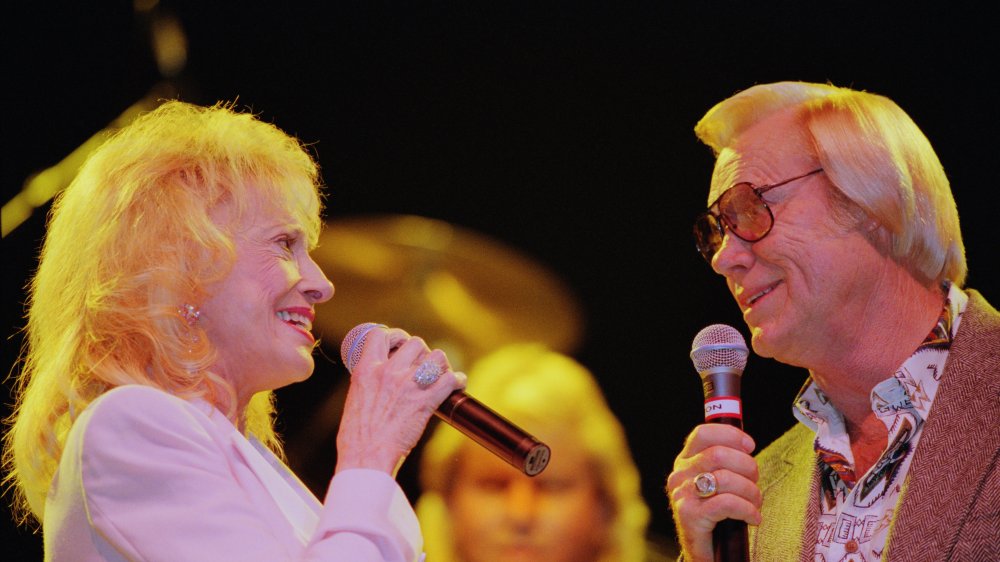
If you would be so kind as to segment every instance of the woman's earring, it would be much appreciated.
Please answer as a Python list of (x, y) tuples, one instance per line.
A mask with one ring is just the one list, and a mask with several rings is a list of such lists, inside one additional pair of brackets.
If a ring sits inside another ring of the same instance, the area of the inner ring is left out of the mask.
[(195, 306), (190, 304), (186, 304), (179, 308), (178, 311), (181, 317), (187, 322), (188, 326), (194, 326), (198, 322), (200, 315), (200, 310)]
[[(186, 325), (183, 329), (180, 335), (182, 340), (186, 345), (188, 354), (193, 355), (195, 351), (195, 347), (201, 342), (198, 336), (198, 331), (195, 327), (199, 320), (200, 316), (200, 311), (196, 306), (189, 304), (185, 304), (178, 308), (178, 315), (185, 321)], [(192, 367), (188, 367), (188, 372), (193, 372)]]

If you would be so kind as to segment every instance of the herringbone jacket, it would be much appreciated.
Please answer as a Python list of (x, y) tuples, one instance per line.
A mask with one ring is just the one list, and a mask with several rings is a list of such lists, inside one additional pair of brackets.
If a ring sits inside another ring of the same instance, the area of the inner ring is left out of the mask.
[[(978, 292), (966, 289), (970, 299), (950, 351), (940, 385), (904, 485), (882, 559), (886, 561), (915, 562), (925, 561), (1000, 562), (1000, 425), (996, 419), (1000, 409), (1000, 314)], [(761, 478), (758, 482), (764, 496), (762, 525), (750, 528), (751, 558), (756, 561), (811, 561), (818, 530), (819, 463), (813, 448), (815, 433), (803, 424), (798, 424), (757, 455)]]

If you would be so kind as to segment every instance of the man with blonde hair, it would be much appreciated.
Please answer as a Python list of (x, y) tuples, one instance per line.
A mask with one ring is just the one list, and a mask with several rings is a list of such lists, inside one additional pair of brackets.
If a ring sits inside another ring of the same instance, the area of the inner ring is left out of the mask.
[(696, 134), (717, 155), (706, 210), (695, 222), (696, 246), (715, 272), (723, 276), (744, 317), (755, 353), (809, 370), (809, 376), (794, 402), (793, 412), (799, 423), (753, 458), (754, 441), (741, 430), (722, 424), (701, 424), (689, 435), (666, 482), (684, 561), (712, 560), (715, 525), (727, 519), (749, 523), (749, 555), (752, 560), (999, 560), (1000, 434), (989, 416), (1000, 404), (1000, 315), (978, 291), (963, 287), (967, 269), (957, 210), (944, 169), (926, 137), (906, 113), (885, 96), (824, 84), (783, 82), (754, 86), (714, 106), (696, 126)]

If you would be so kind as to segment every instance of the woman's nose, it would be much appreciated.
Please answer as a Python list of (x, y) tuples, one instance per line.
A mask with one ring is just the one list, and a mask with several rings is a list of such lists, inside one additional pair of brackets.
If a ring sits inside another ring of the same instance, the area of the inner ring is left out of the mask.
[(303, 284), (303, 293), (307, 295), (313, 303), (320, 303), (328, 301), (334, 295), (335, 287), (312, 257), (309, 257), (303, 275), (302, 286)]

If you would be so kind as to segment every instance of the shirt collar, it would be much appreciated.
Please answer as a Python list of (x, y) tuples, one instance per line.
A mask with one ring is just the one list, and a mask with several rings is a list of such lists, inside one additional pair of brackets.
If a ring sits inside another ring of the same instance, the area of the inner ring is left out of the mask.
[[(933, 397), (922, 393), (921, 389), (930, 386), (936, 391), (937, 385), (920, 385), (927, 377), (939, 378), (943, 369), (931, 371), (925, 368), (915, 368), (916, 359), (925, 351), (932, 350), (947, 353), (958, 329), (962, 315), (968, 302), (968, 296), (952, 282), (946, 280), (942, 285), (945, 298), (939, 318), (923, 341), (898, 370), (874, 387), (871, 394), (872, 408), (878, 413), (884, 413), (887, 409), (914, 408), (915, 413), (925, 418)], [(793, 414), (800, 421), (815, 430), (820, 422), (842, 424), (842, 417), (819, 386), (809, 376), (794, 400)]]

